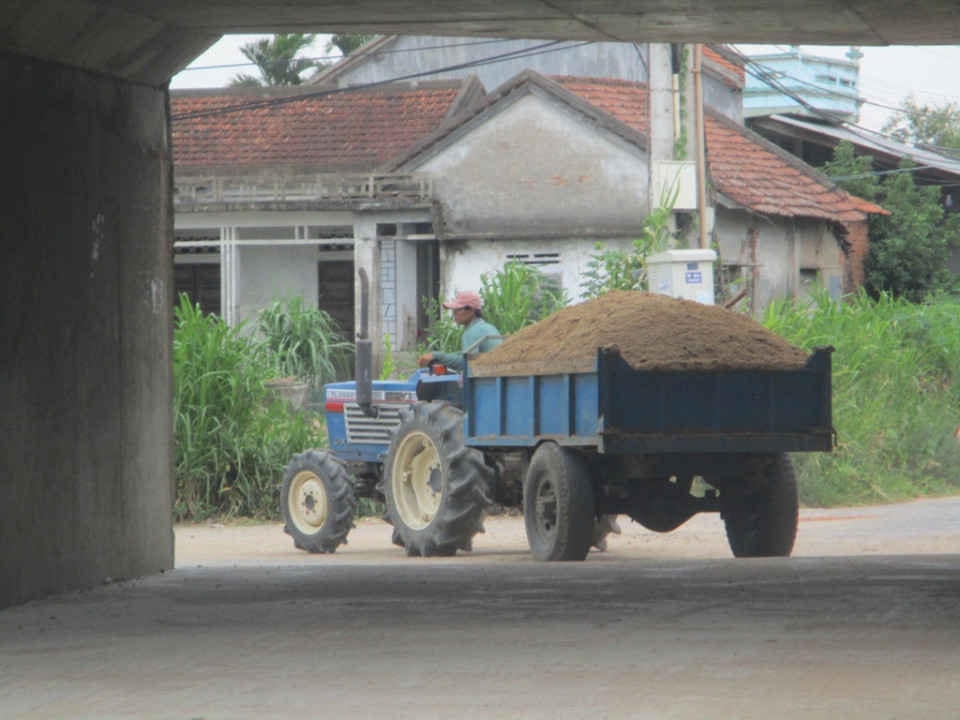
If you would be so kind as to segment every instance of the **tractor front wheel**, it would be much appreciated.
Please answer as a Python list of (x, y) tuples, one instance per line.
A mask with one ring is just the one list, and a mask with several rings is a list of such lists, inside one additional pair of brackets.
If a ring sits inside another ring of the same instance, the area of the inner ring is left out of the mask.
[(311, 450), (294, 456), (284, 470), (280, 500), (281, 508), (285, 523), (284, 531), (291, 535), (297, 548), (313, 553), (333, 553), (339, 545), (346, 543), (347, 534), (353, 526), (355, 503), (353, 489), (346, 471), (340, 463), (327, 452)]

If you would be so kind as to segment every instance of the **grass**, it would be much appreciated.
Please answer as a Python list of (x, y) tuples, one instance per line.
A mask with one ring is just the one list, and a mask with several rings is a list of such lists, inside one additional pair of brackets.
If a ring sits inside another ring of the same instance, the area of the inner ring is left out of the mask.
[(275, 517), (278, 505), (278, 484), (282, 468), (294, 453), (323, 443), (322, 424), (303, 414), (290, 412), (285, 404), (271, 397), (263, 383), (274, 375), (276, 363), (266, 346), (245, 334), (242, 327), (230, 328), (220, 319), (203, 313), (195, 305), (183, 294), (175, 310), (174, 355), (174, 425), (176, 494), (174, 518), (201, 520), (214, 515)]
[(810, 304), (774, 302), (765, 313), (764, 324), (794, 344), (808, 350), (818, 346), (833, 346), (833, 408), (839, 446), (834, 452), (795, 455), (802, 503), (815, 506), (850, 505), (898, 501), (912, 498), (960, 492), (960, 446), (952, 434), (960, 422), (960, 305), (953, 297), (938, 297), (920, 305), (884, 296), (875, 302), (862, 293), (843, 303), (833, 302), (825, 292), (817, 293)]

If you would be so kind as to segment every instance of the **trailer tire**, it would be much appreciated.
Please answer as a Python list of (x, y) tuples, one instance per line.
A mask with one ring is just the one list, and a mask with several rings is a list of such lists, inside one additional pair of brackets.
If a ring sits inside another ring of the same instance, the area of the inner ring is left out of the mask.
[(785, 453), (768, 457), (766, 462), (757, 463), (746, 479), (747, 486), (758, 488), (741, 497), (732, 507), (723, 508), (723, 516), (729, 545), (735, 557), (785, 557), (791, 554), (796, 537), (798, 522), (798, 496), (795, 472), (791, 461)]
[(524, 517), (529, 546), (535, 558), (541, 561), (583, 561), (586, 557), (594, 540), (595, 500), (588, 464), (580, 452), (547, 441), (537, 448), (528, 467), (524, 484)]
[(280, 498), (281, 509), (284, 520), (284, 531), (292, 536), (296, 548), (313, 553), (333, 553), (338, 546), (347, 542), (347, 535), (352, 527), (356, 507), (352, 485), (344, 466), (326, 451), (311, 450), (294, 456), (284, 470)]
[(472, 538), (483, 529), (483, 518), (486, 510), (492, 503), (494, 472), (485, 462), (482, 453), (465, 445), (463, 438), (463, 411), (448, 402), (417, 402), (404, 415), (394, 434), (384, 466), (384, 493), (389, 520), (394, 527), (393, 542), (404, 547), (408, 556), (453, 556), (457, 550), (472, 550)]

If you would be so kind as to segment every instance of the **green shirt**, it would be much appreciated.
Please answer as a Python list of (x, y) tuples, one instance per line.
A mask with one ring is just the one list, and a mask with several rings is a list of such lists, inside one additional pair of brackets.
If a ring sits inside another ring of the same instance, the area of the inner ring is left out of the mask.
[[(432, 352), (433, 356), (436, 361), (454, 370), (462, 371), (464, 366), (463, 355), (469, 348), (472, 353), (486, 352), (499, 345), (502, 341), (500, 337), (492, 338), (486, 336), (496, 336), (500, 334), (496, 327), (482, 318), (475, 318), (466, 327), (462, 336), (460, 353)], [(482, 338), (486, 338), (475, 347), (472, 347)]]

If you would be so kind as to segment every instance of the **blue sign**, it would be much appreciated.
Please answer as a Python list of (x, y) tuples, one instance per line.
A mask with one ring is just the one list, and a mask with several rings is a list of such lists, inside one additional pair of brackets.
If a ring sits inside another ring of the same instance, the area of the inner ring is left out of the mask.
[(699, 271), (686, 271), (685, 274), (685, 282), (688, 284), (702, 284), (702, 273)]

